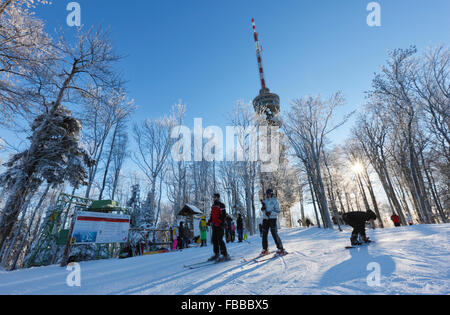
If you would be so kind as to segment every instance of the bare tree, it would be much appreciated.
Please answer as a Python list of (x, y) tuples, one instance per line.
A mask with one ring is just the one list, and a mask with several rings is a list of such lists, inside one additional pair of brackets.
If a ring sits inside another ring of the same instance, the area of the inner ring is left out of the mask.
[[(112, 111), (113, 133), (110, 142), (110, 146), (108, 155), (106, 159), (104, 173), (99, 195), (99, 199), (102, 200), (104, 191), (106, 186), (106, 182), (108, 175), (109, 168), (112, 160), (113, 155), (113, 151), (116, 145), (116, 142), (121, 129), (123, 130), (126, 126), (127, 121), (130, 116), (135, 110), (134, 102), (132, 101), (126, 100), (126, 97), (124, 93), (119, 90), (112, 98), (109, 102), (111, 104), (110, 107)], [(116, 150), (116, 157), (118, 156)], [(122, 147), (124, 144), (122, 141)], [(119, 164), (114, 164), (117, 166)], [(123, 153), (121, 156), (123, 157)]]
[(322, 156), (326, 142), (327, 136), (346, 122), (350, 115), (345, 116), (341, 122), (333, 124), (332, 120), (337, 107), (343, 105), (344, 101), (341, 93), (337, 93), (326, 101), (319, 97), (310, 97), (303, 99), (298, 99), (291, 104), (291, 109), (285, 117), (283, 127), (284, 133), (289, 140), (296, 157), (302, 161), (307, 169), (313, 186), (325, 228), (333, 228), (330, 215), (330, 208), (327, 202), (325, 187), (323, 180), (321, 161)]
[(124, 163), (126, 159), (130, 155), (127, 153), (128, 145), (128, 136), (124, 131), (117, 133), (117, 139), (115, 145), (111, 148), (112, 169), (112, 173), (110, 176), (110, 181), (111, 185), (110, 190), (110, 196), (111, 200), (115, 200), (117, 188), (119, 183), (119, 180)]
[(167, 116), (153, 120), (148, 119), (139, 125), (137, 123), (133, 129), (134, 137), (137, 144), (138, 153), (133, 155), (133, 160), (142, 171), (150, 183), (150, 188), (146, 204), (149, 223), (152, 226), (155, 222), (155, 215), (154, 211), (156, 198), (156, 188), (158, 177), (160, 177), (170, 154), (174, 141), (171, 137), (172, 128), (176, 127), (179, 120), (177, 116), (180, 112), (179, 107), (176, 106), (172, 108), (172, 112)]
[(413, 75), (411, 72), (415, 67), (415, 61), (412, 56), (417, 52), (415, 46), (408, 49), (397, 49), (392, 52), (387, 67), (382, 67), (382, 73), (375, 76), (373, 83), (373, 88), (369, 95), (373, 100), (379, 102), (380, 107), (384, 106), (388, 114), (386, 117), (393, 118), (398, 129), (399, 136), (404, 141), (408, 156), (408, 168), (409, 174), (412, 184), (412, 191), (417, 207), (418, 211), (425, 222), (431, 223), (431, 210), (426, 200), (426, 195), (418, 157), (417, 132), (420, 128), (419, 124), (420, 116), (420, 109), (416, 100), (416, 96), (413, 89), (414, 85)]
[(34, 113), (40, 108), (34, 101), (38, 96), (35, 89), (37, 83), (36, 73), (42, 73), (46, 68), (54, 66), (55, 59), (57, 53), (52, 44), (51, 38), (44, 31), (44, 25), (42, 21), (35, 17), (30, 10), (38, 4), (47, 3), (47, 1), (17, 0), (4, 0), (0, 5), (0, 118), (0, 124), (13, 125), (18, 121), (14, 119), (19, 115), (23, 116)]
[(391, 127), (384, 117), (384, 115), (363, 113), (358, 119), (357, 125), (352, 131), (359, 146), (369, 160), (373, 168), (375, 169), (390, 203), (392, 211), (399, 215), (400, 219), (403, 224), (406, 224), (406, 219), (400, 203), (396, 194), (389, 169), (386, 148), (387, 150), (387, 136)]

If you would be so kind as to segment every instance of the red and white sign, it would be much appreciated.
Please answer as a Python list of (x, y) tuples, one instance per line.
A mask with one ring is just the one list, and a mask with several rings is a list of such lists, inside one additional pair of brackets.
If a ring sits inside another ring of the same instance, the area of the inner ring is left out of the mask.
[(126, 215), (102, 213), (88, 212), (79, 212), (76, 217), (72, 236), (73, 244), (95, 244), (118, 243), (124, 243), (128, 241), (128, 233), (130, 226), (130, 216)]

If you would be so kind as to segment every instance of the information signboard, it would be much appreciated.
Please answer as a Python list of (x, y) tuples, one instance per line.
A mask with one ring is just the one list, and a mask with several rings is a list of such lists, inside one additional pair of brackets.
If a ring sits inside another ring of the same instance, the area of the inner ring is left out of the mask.
[(130, 226), (130, 216), (126, 215), (90, 212), (78, 212), (76, 217), (71, 240), (73, 245), (88, 244), (124, 243), (128, 242), (128, 234)]

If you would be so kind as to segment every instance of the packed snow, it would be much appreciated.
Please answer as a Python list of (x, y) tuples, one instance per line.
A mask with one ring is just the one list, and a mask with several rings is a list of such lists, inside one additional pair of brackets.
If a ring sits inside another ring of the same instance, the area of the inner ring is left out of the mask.
[[(73, 295), (84, 294), (107, 295), (288, 295), (323, 294), (450, 294), (450, 247), (448, 239), (450, 229), (448, 225), (418, 225), (408, 227), (368, 230), (368, 235), (375, 243), (355, 249), (345, 249), (349, 244), (351, 229), (346, 228), (343, 232), (311, 228), (282, 229), (279, 234), (289, 255), (258, 263), (243, 263), (244, 258), (251, 258), (258, 255), (261, 250), (261, 238), (257, 235), (249, 238), (248, 242), (226, 244), (233, 261), (208, 266), (194, 270), (186, 269), (184, 265), (207, 260), (212, 254), (212, 246), (197, 248), (157, 255), (99, 261), (84, 262), (79, 264), (79, 283), (74, 282), (73, 272), (77, 269), (69, 269), (53, 266), (8, 272), (0, 270), (0, 294), (40, 294)], [(269, 234), (269, 243), (274, 250), (274, 244)]]

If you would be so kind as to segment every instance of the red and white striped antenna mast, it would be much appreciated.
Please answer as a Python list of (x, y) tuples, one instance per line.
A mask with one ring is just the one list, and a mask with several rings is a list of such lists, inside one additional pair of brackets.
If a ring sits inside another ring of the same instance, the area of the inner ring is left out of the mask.
[(260, 45), (258, 37), (258, 33), (256, 31), (255, 19), (253, 17), (252, 21), (253, 27), (254, 37), (256, 48), (257, 54), (257, 58), (259, 69), (261, 84), (262, 89), (263, 91), (267, 90), (264, 72), (263, 68), (262, 59), (261, 52), (262, 54), (262, 48)]

